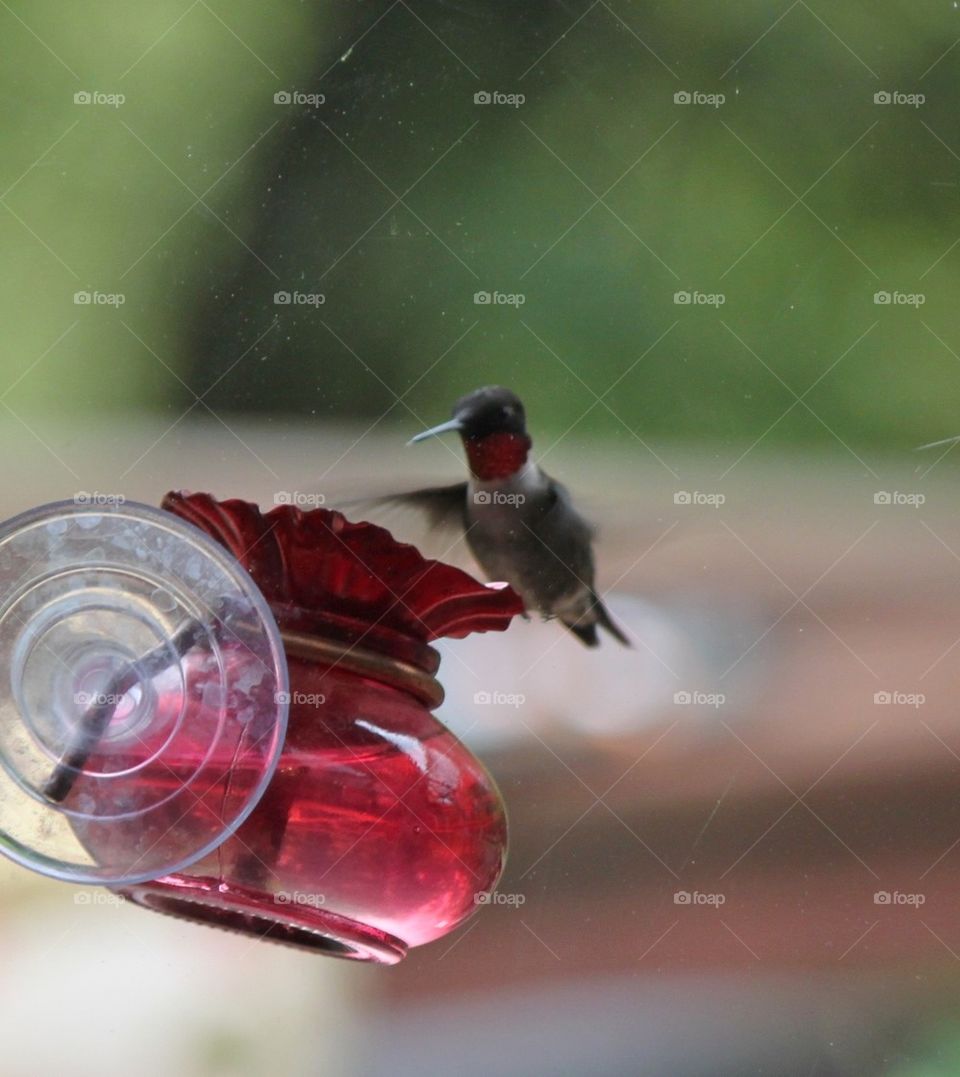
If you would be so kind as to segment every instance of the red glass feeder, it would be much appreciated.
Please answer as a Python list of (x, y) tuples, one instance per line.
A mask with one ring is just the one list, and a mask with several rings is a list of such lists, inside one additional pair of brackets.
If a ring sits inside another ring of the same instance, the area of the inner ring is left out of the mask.
[[(340, 513), (281, 506), (265, 514), (243, 501), (218, 502), (207, 494), (169, 494), (160, 511), (125, 504), (91, 516), (70, 505), (37, 510), (0, 528), (0, 575), (4, 580), (38, 555), (47, 572), (5, 595), (0, 610), (0, 658), (14, 670), (14, 689), (0, 705), (19, 712), (14, 733), (0, 733), (0, 849), (34, 869), (72, 880), (104, 882), (138, 904), (161, 912), (333, 955), (390, 963), (463, 923), (500, 878), (506, 849), (506, 823), (500, 793), (482, 765), (430, 712), (443, 699), (431, 639), (505, 627), (523, 605), (509, 588), (482, 585), (458, 569), (426, 559), (373, 524), (348, 522)], [(51, 676), (50, 650), (66, 672)]]

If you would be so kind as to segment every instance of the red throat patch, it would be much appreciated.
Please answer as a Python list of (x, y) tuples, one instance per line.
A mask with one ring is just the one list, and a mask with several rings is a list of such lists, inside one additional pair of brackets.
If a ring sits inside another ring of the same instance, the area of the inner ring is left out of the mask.
[(489, 434), (481, 438), (466, 438), (464, 442), (470, 470), (474, 477), (482, 481), (491, 481), (508, 478), (518, 471), (526, 462), (532, 442), (526, 434), (498, 432)]

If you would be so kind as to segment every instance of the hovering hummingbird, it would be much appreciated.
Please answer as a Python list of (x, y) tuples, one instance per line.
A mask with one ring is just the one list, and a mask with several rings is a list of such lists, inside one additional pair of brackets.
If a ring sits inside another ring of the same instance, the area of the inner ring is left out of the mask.
[(463, 529), (470, 551), (489, 578), (508, 582), (523, 600), (528, 610), (537, 610), (546, 619), (556, 617), (590, 648), (598, 645), (598, 624), (625, 646), (632, 646), (626, 635), (612, 619), (594, 588), (593, 528), (575, 509), (566, 488), (546, 474), (529, 456), (532, 443), (527, 433), (524, 406), (514, 392), (494, 385), (467, 394), (454, 403), (452, 419), (414, 436), (409, 445), (452, 431), (460, 433), (470, 472), (468, 480), (447, 486), (421, 489), (378, 500), (412, 506), (425, 512), (431, 527), (450, 525)]

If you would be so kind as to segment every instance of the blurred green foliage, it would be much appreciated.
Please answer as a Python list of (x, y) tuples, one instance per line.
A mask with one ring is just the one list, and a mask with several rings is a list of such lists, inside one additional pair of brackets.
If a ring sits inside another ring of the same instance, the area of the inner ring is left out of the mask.
[[(751, 444), (773, 425), (763, 448), (791, 443), (907, 446), (960, 431), (960, 326), (955, 312), (960, 280), (960, 136), (956, 132), (960, 14), (955, 4), (741, 5), (608, 3), (336, 3), (85, 5), (15, 0), (1, 14), (6, 105), (0, 233), (6, 254), (0, 298), (7, 330), (0, 378), (16, 411), (104, 407), (184, 411), (200, 392), (214, 409), (389, 419), (410, 428), (445, 416), (454, 397), (479, 384), (502, 381), (525, 397), (537, 431)], [(76, 106), (72, 94), (83, 89), (125, 93), (123, 106)], [(123, 307), (76, 307), (74, 291), (123, 292)], [(324, 93), (323, 106), (274, 104), (276, 90)], [(324, 294), (323, 305), (275, 305), (276, 291)], [(474, 104), (476, 91), (524, 94), (521, 106)], [(922, 106), (874, 104), (879, 91), (925, 95)], [(677, 91), (725, 95), (721, 106), (674, 103)], [(523, 306), (474, 303), (479, 291), (523, 295)], [(676, 292), (722, 294), (723, 306), (675, 303)], [(923, 306), (874, 303), (880, 291), (923, 295)]]
[(916, 1036), (907, 1053), (911, 1060), (893, 1065), (887, 1072), (887, 1077), (953, 1077), (960, 1072), (960, 1028), (955, 1021), (945, 1020), (938, 1025), (929, 1024)]
[[(0, 8), (0, 82), (4, 104), (0, 190), (0, 241), (4, 250), (0, 296), (5, 334), (0, 366), (0, 392), (15, 383), (6, 400), (21, 415), (35, 409), (73, 411), (83, 408), (166, 409), (182, 395), (176, 378), (188, 361), (184, 325), (189, 314), (175, 290), (209, 280), (232, 256), (233, 236), (195, 200), (245, 152), (266, 123), (277, 78), (253, 57), (242, 41), (255, 42), (260, 54), (286, 57), (287, 74), (309, 61), (309, 29), (316, 33), (321, 13), (299, 4), (286, 4), (283, 19), (267, 5), (235, 4), (224, 12), (234, 33), (226, 30), (214, 8), (168, 0), (141, 6), (114, 1), (65, 6), (53, 0), (33, 0)], [(254, 226), (254, 206), (229, 172), (205, 199), (239, 236)], [(124, 295), (123, 306), (76, 306), (73, 295), (80, 291)], [(124, 94), (121, 106), (75, 104), (75, 93)]]

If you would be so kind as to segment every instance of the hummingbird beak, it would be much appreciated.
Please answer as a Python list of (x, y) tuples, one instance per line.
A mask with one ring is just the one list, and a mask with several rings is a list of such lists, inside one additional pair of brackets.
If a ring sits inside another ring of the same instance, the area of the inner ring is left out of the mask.
[(429, 438), (453, 431), (460, 431), (464, 428), (462, 420), (455, 418), (444, 423), (440, 424), (414, 436), (407, 443), (408, 446), (420, 442)]

